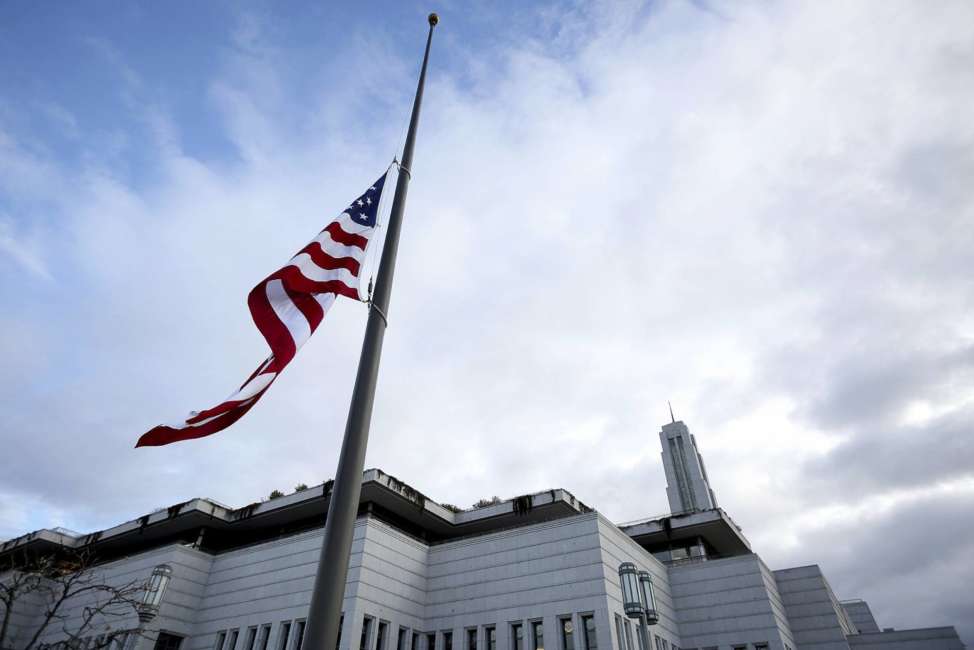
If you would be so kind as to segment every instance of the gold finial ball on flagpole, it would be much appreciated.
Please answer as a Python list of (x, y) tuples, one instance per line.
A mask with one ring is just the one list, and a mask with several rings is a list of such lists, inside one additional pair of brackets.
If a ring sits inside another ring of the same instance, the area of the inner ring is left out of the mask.
[(438, 23), (439, 19), (437, 14), (435, 13), (430, 13), (428, 17), (428, 21), (431, 27), (436, 26)]

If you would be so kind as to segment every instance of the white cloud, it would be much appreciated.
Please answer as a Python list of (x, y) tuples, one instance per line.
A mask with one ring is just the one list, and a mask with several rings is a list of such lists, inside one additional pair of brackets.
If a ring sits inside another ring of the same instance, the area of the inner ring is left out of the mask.
[[(972, 8), (965, 4), (815, 3), (740, 6), (735, 2), (704, 13), (685, 3), (615, 13), (612, 7), (543, 14), (551, 40), (526, 32), (476, 52), (448, 37), (449, 21), (438, 27), (391, 310), (368, 460), (438, 499), (465, 505), (492, 494), (509, 496), (559, 485), (619, 521), (664, 511), (666, 507), (656, 431), (667, 418), (667, 398), (698, 436), (719, 501), (770, 557), (787, 564), (818, 550), (817, 533), (792, 523), (914, 490), (945, 499), (930, 486), (970, 480), (971, 447), (959, 433), (970, 428), (972, 265), (974, 205), (966, 184), (974, 171)], [(152, 105), (161, 175), (143, 188), (126, 183), (107, 157), (78, 172), (11, 145), (0, 162), (22, 174), (17, 196), (37, 197), (57, 187), (57, 205), (71, 207), (46, 245), (53, 275), (75, 278), (74, 294), (28, 318), (64, 324), (42, 337), (51, 360), (16, 390), (17, 409), (3, 411), (4, 432), (21, 449), (15, 466), (2, 466), (7, 483), (60, 507), (72, 528), (98, 527), (198, 494), (241, 505), (275, 489), (332, 475), (365, 318), (361, 306), (341, 303), (259, 406), (233, 429), (208, 440), (146, 451), (128, 448), (145, 428), (226, 395), (263, 356), (263, 344), (246, 315), (245, 294), (386, 166), (405, 120), (414, 64), (383, 48), (321, 71), (323, 89), (380, 79), (352, 106), (326, 95), (310, 106), (290, 106), (286, 60), (251, 16), (223, 76), (212, 81), (210, 98), (241, 158), (235, 163), (205, 164), (180, 150), (180, 125)], [(869, 597), (870, 566), (825, 553), (824, 567), (841, 597)], [(880, 619), (892, 626), (911, 600), (883, 599)], [(937, 441), (919, 464), (910, 445), (928, 435)], [(32, 305), (5, 280), (0, 288), (19, 305)], [(144, 88), (134, 69), (124, 68), (132, 89)], [(862, 552), (876, 539), (856, 536)]]

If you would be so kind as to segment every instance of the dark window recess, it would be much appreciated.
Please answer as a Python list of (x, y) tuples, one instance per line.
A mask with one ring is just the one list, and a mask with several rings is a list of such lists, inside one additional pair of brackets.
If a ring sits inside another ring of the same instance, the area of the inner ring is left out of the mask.
[(378, 625), (377, 632), (377, 637), (376, 650), (385, 650), (385, 644), (387, 632), (388, 624), (380, 621)]
[(468, 629), (467, 632), (467, 650), (477, 650), (477, 629)]
[(436, 638), (435, 633), (429, 633), (426, 635), (427, 641), (427, 646), (426, 650), (435, 650), (436, 646)]
[(231, 633), (229, 643), (226, 650), (235, 650), (239, 634), (239, 629), (234, 629)]
[(485, 630), (485, 650), (496, 650), (496, 627), (486, 627)]
[(226, 631), (224, 631), (219, 633), (213, 650), (223, 650), (223, 647), (226, 640), (227, 635)]
[(179, 650), (183, 637), (163, 632), (160, 632), (154, 646), (154, 650)]
[(544, 650), (544, 635), (543, 622), (539, 621), (531, 622), (533, 649), (536, 650)]
[(297, 629), (296, 631), (297, 635), (294, 647), (297, 650), (302, 650), (303, 642), (303, 638), (306, 626), (306, 621), (299, 621), (297, 624)]
[(583, 627), (583, 636), (585, 644), (585, 650), (598, 650), (598, 647), (595, 624), (593, 615), (581, 616), (581, 620)]
[(258, 628), (256, 627), (250, 627), (247, 631), (245, 639), (244, 646), (243, 650), (254, 650)]
[(267, 650), (272, 627), (271, 624), (265, 624), (260, 629), (258, 645), (258, 650)]
[(363, 619), (363, 623), (360, 644), (360, 650), (368, 650), (369, 646), (369, 641), (371, 630), (372, 618), (367, 616)]
[(342, 631), (344, 620), (344, 616), (343, 613), (340, 617), (338, 633), (336, 643), (336, 649), (334, 650), (339, 650), (341, 642)]
[(523, 626), (519, 623), (515, 623), (511, 625), (512, 637), (512, 650), (524, 650), (523, 643)]
[(406, 639), (407, 629), (401, 626), (398, 628), (397, 643), (397, 650), (406, 650)]
[(562, 644), (562, 650), (574, 650), (574, 642), (573, 638), (574, 628), (573, 623), (571, 618), (565, 618), (560, 620), (560, 628)]
[(452, 650), (452, 631), (443, 631), (443, 650)]
[(414, 631), (411, 638), (410, 650), (419, 650), (419, 643), (420, 635)]
[(289, 622), (283, 622), (281, 628), (279, 639), (278, 650), (287, 650), (288, 639), (290, 635), (291, 623)]

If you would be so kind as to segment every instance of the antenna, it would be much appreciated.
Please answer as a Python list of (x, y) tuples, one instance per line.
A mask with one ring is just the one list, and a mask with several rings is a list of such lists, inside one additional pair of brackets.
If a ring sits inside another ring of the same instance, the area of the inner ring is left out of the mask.
[(667, 402), (669, 409), (669, 410), (671, 417), (671, 422), (674, 423), (676, 422), (675, 419), (673, 412), (672, 406), (669, 400)]

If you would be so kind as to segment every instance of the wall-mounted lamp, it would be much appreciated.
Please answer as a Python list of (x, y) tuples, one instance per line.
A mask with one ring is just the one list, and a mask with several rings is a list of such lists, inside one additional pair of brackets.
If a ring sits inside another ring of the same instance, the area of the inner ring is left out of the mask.
[(160, 605), (167, 587), (172, 575), (172, 568), (167, 564), (161, 564), (154, 568), (150, 577), (147, 588), (143, 596), (142, 602), (138, 608), (139, 619), (144, 623), (151, 621), (158, 613)]
[(644, 571), (638, 573), (640, 589), (640, 596), (644, 607), (647, 625), (653, 625), (658, 623), (659, 618), (656, 605), (654, 589), (651, 576), (648, 572)]

